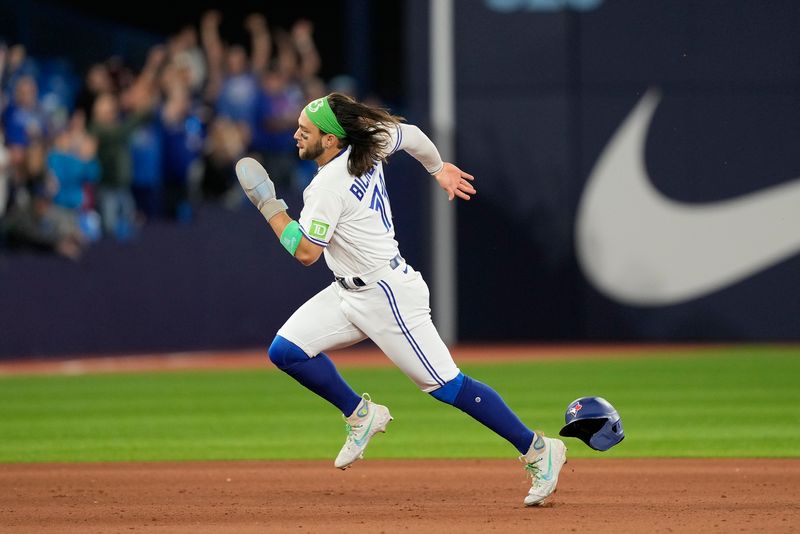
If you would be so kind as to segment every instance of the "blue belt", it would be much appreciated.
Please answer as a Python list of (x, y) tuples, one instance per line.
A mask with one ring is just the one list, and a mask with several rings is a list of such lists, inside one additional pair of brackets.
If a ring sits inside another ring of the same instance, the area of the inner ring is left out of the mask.
[[(362, 278), (358, 277), (347, 278), (341, 277), (335, 277), (335, 281), (344, 289), (353, 289), (366, 286), (368, 284)], [(403, 258), (398, 254), (389, 261), (389, 267), (394, 270), (404, 262)], [(352, 282), (352, 287), (348, 282), (348, 280)]]

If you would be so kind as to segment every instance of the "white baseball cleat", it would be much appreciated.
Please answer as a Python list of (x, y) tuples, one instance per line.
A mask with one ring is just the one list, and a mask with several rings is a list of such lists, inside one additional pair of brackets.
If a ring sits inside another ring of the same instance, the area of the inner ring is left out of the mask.
[(363, 399), (350, 417), (345, 418), (346, 423), (347, 437), (344, 445), (335, 460), (335, 467), (345, 469), (359, 459), (363, 458), (364, 451), (373, 435), (379, 432), (386, 432), (387, 424), (393, 419), (387, 407), (372, 402), (370, 396), (365, 393), (362, 397)]
[(561, 467), (566, 463), (566, 446), (561, 440), (544, 437), (537, 432), (527, 453), (520, 458), (532, 479), (532, 486), (524, 500), (524, 506), (535, 506), (543, 504), (548, 497), (555, 491)]

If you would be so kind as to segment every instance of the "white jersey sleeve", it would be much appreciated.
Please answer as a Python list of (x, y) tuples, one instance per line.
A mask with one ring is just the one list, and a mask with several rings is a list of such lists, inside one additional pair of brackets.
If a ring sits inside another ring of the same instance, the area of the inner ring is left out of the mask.
[(300, 229), (306, 239), (315, 244), (323, 247), (327, 247), (343, 212), (343, 202), (338, 192), (319, 187), (309, 187), (304, 194), (304, 205), (299, 220)]
[(443, 165), (442, 159), (438, 150), (434, 144), (426, 134), (416, 126), (408, 124), (399, 123), (386, 127), (389, 131), (389, 139), (386, 156), (390, 155), (402, 149), (419, 161), (431, 175), (438, 173), (442, 169)]

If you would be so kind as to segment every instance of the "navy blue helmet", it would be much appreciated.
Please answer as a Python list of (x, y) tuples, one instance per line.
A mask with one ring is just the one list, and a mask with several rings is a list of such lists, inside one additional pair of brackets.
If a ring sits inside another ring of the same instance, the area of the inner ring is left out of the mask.
[(624, 433), (621, 419), (615, 408), (607, 401), (600, 397), (582, 397), (570, 403), (567, 408), (565, 415), (565, 426), (560, 430), (559, 435), (567, 437), (576, 437), (580, 439), (593, 449), (600, 451), (606, 451), (624, 439)]

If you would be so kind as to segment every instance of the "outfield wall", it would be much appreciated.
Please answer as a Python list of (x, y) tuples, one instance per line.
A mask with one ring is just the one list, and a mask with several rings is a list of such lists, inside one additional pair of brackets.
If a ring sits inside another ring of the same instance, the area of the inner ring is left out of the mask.
[[(459, 323), (462, 337), (470, 339), (715, 340), (797, 340), (800, 336), (800, 178), (800, 62), (800, 6), (795, 2), (725, 2), (606, 0), (475, 0), (455, 3), (456, 132), (458, 163), (478, 178), (477, 202), (459, 206)], [(409, 63), (411, 107), (421, 116), (428, 112), (429, 65), (421, 61)], [(427, 58), (427, 1), (415, 1), (408, 26), (413, 58)]]

